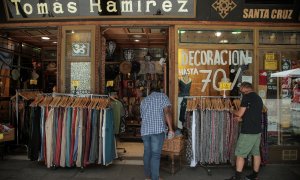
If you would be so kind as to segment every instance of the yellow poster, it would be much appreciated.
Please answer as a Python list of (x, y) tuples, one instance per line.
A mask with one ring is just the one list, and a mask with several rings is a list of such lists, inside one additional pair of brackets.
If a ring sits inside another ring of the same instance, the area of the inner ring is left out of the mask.
[(278, 64), (277, 60), (275, 58), (275, 53), (266, 53), (265, 55), (265, 59), (264, 64), (265, 70), (277, 70)]

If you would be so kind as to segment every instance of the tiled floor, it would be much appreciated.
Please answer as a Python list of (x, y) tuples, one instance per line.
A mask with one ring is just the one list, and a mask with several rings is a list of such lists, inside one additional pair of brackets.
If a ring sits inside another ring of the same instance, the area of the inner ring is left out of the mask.
[[(117, 151), (119, 156), (119, 159), (115, 160), (114, 163), (114, 164), (118, 164), (135, 165), (143, 165), (143, 149), (144, 151), (143, 143), (141, 142), (117, 142), (117, 147), (118, 147)], [(124, 152), (122, 148), (125, 148), (126, 152)]]
[(143, 144), (142, 142), (117, 142), (117, 148), (125, 148), (126, 152), (127, 153), (123, 153), (123, 151), (119, 149), (118, 151), (122, 156), (129, 157), (143, 157), (143, 153), (144, 149)]

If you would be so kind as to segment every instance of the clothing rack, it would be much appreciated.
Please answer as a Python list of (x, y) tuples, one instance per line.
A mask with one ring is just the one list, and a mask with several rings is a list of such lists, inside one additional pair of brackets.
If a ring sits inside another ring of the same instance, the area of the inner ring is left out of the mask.
[[(197, 160), (197, 162), (195, 161), (197, 165), (203, 168), (207, 171), (207, 173), (209, 176), (212, 175), (211, 168), (216, 167), (218, 167), (226, 165), (220, 161), (207, 161), (203, 161), (203, 158), (201, 161)], [(224, 98), (223, 96), (189, 96), (186, 98), (195, 98), (192, 100), (196, 102), (200, 99), (204, 99), (203, 100), (206, 98), (208, 99), (210, 98), (214, 99), (212, 98), (219, 99), (217, 98), (223, 99), (227, 98), (228, 99), (232, 99), (237, 102), (240, 101), (241, 97), (239, 96), (228, 96)], [(239, 105), (238, 103), (233, 106), (238, 109), (240, 105), (240, 103)], [(196, 108), (191, 110), (193, 111), (199, 108), (201, 106), (195, 106)], [(210, 111), (211, 109), (207, 108), (209, 109), (203, 109), (204, 111), (208, 110)], [(221, 110), (219, 109), (218, 109), (218, 105), (216, 110)], [(209, 163), (207, 164), (206, 162), (207, 162)], [(219, 164), (220, 162), (222, 163), (220, 164)], [(196, 98), (200, 98), (198, 99)], [(212, 110), (214, 110), (213, 108)]]
[[(18, 107), (19, 101), (19, 94), (22, 92), (40, 92), (40, 90), (34, 89), (18, 89), (17, 88), (15, 97), (16, 99), (16, 124), (17, 128), (16, 126), (16, 131), (17, 145), (19, 145), (19, 112), (18, 114), (19, 110), (19, 105)], [(14, 98), (13, 96), (11, 99)]]
[(228, 99), (237, 98), (241, 98), (241, 96), (225, 96), (227, 97), (221, 96), (185, 96), (182, 98), (189, 98), (187, 99), (192, 98), (224, 98), (222, 99), (230, 98)]
[[(91, 94), (82, 94), (84, 95), (77, 94), (77, 95), (65, 93), (54, 93), (48, 94), (50, 93), (47, 94), (40, 94), (43, 96), (52, 96), (51, 99), (53, 96), (53, 99), (49, 101), (45, 100), (47, 101), (44, 103), (41, 101), (37, 100), (35, 104), (34, 102), (31, 106), (38, 107), (36, 106), (42, 107), (46, 107), (49, 108), (55, 112), (54, 109), (59, 109), (69, 107), (78, 108), (82, 107), (83, 108), (87, 108), (87, 106), (86, 105), (88, 104), (83, 104), (79, 105), (77, 101), (73, 99), (79, 98), (78, 99), (78, 100), (82, 99), (86, 101), (94, 102), (93, 99), (89, 99), (91, 98), (89, 97), (94, 98), (97, 100), (99, 99), (101, 101), (94, 101), (98, 103), (97, 105), (95, 104), (89, 107), (88, 108), (90, 108), (100, 110), (99, 108), (101, 108), (101, 112), (103, 110), (110, 110), (112, 108), (107, 108), (107, 104), (106, 103), (102, 103), (102, 100), (108, 103), (107, 99), (101, 99), (101, 97), (107, 98), (108, 96), (107, 95)], [(50, 167), (56, 169), (60, 165), (55, 159), (55, 163), (53, 158), (51, 161), (47, 162), (47, 167)], [(87, 164), (82, 159), (80, 165), (74, 165), (77, 163), (66, 165), (66, 167), (72, 166), (76, 166), (81, 168), (81, 172)], [(65, 104), (66, 97), (69, 98), (69, 97), (74, 100), (69, 101), (72, 103), (69, 103)], [(87, 155), (82, 154), (81, 158), (83, 158)], [(45, 106), (45, 105), (46, 102), (50, 106)], [(51, 116), (56, 116), (52, 112)], [(47, 139), (46, 141), (42, 142), (43, 143), (41, 144), (46, 143)], [(114, 143), (113, 143), (114, 148), (116, 148)], [(87, 103), (90, 104), (94, 104), (92, 103)], [(93, 126), (93, 127), (97, 127), (98, 125), (97, 126)], [(104, 165), (108, 165), (110, 164), (106, 164)], [(56, 101), (53, 103), (51, 102)], [(117, 156), (113, 158), (115, 158), (118, 156), (116, 155)], [(59, 103), (62, 102), (62, 104)], [(111, 122), (113, 121), (108, 121)], [(35, 157), (37, 156), (32, 156)], [(95, 163), (97, 162), (96, 160)], [(99, 164), (100, 160), (98, 163)]]
[[(240, 96), (186, 96), (182, 98), (190, 99), (192, 100), (192, 99), (197, 101), (197, 99), (210, 99), (208, 98), (215, 99), (239, 99), (242, 97)], [(210, 177), (212, 174), (211, 168), (215, 166), (211, 165), (206, 165), (200, 162), (196, 163), (202, 168), (205, 169), (205, 170)], [(198, 109), (199, 106), (195, 106), (193, 107), (198, 107), (195, 109)], [(195, 110), (194, 108), (193, 110)], [(188, 112), (188, 109), (187, 110)]]

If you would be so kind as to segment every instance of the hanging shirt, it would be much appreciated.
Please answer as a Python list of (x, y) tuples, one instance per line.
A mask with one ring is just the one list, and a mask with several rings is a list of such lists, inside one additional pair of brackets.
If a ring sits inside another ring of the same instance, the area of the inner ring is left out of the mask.
[(122, 114), (124, 114), (124, 110), (123, 105), (119, 100), (115, 100), (114, 102), (113, 100), (111, 105), (113, 110), (114, 127), (114, 134), (119, 134), (120, 129), (120, 125), (121, 119)]

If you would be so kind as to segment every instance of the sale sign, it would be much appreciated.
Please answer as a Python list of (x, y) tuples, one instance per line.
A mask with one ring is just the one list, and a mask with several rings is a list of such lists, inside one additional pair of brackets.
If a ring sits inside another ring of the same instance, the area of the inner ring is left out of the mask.
[[(198, 49), (178, 49), (178, 72), (179, 78), (184, 75), (188, 75), (192, 79), (192, 83), (190, 91), (190, 94), (195, 96), (198, 95), (220, 95), (219, 91), (228, 90), (232, 90), (235, 86), (242, 74), (242, 67), (252, 64), (252, 51), (248, 50), (236, 50), (218, 49), (214, 50)], [(222, 79), (229, 79), (229, 75), (233, 69), (234, 70), (234, 78), (231, 78), (231, 82), (224, 83), (220, 84)], [(231, 67), (235, 67), (234, 69), (229, 68)]]

